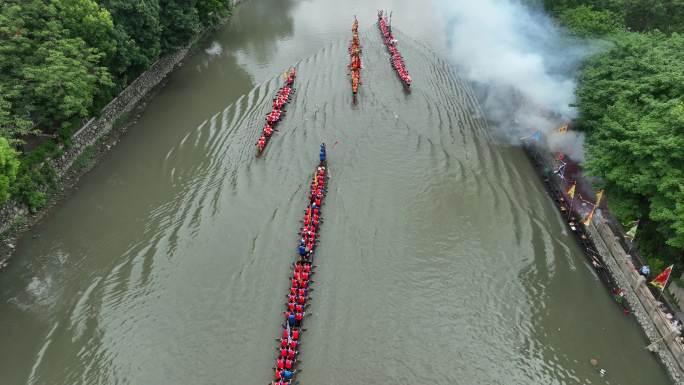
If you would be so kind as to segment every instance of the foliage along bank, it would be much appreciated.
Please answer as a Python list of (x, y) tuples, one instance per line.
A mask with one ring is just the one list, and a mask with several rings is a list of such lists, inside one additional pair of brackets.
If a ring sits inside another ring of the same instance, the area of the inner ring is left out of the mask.
[(213, 26), (230, 14), (232, 0), (6, 0), (0, 3), (0, 205), (11, 199), (25, 202), (33, 212), (45, 204), (45, 190), (56, 182), (55, 171), (48, 160), (60, 156), (69, 145), (72, 133), (79, 128), (87, 117), (97, 116), (101, 108), (160, 57), (185, 45), (203, 29)]
[(652, 270), (658, 271), (672, 263), (684, 269), (684, 35), (684, 0), (545, 0), (546, 7), (571, 31), (582, 37), (610, 41), (610, 48), (588, 59), (581, 69), (577, 93), (580, 117), (574, 126), (587, 134), (587, 160), (585, 168), (590, 174), (599, 177), (608, 194), (610, 209), (625, 225), (639, 219), (636, 241), (641, 253), (647, 258)]

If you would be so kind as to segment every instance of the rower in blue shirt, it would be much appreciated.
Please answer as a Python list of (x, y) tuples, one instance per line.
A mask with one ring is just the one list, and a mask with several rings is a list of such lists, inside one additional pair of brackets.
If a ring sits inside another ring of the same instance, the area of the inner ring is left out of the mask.
[(298, 251), (300, 256), (305, 256), (307, 252), (306, 248), (303, 244), (300, 243), (299, 247), (298, 245)]

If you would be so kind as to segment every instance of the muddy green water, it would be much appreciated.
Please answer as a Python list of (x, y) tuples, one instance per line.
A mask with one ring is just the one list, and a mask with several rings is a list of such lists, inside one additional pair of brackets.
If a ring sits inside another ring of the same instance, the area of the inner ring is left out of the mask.
[[(663, 369), (644, 348), (647, 343), (633, 319), (622, 315), (585, 261), (520, 149), (496, 145), (469, 88), (444, 56), (443, 19), (435, 6), (417, 1), (252, 0), (238, 7), (231, 22), (208, 38), (196, 54), (188, 58), (117, 147), (83, 179), (78, 190), (21, 240), (11, 266), (0, 274), (0, 384), (5, 385), (131, 384), (136, 385), (265, 384), (270, 381), (290, 262), (294, 260), (298, 220), (305, 203), (305, 189), (317, 158), (317, 144), (326, 140), (332, 177), (318, 253), (315, 292), (301, 351), (301, 384), (670, 384)], [(255, 160), (253, 142), (284, 69), (298, 65), (297, 94), (264, 157)], [(404, 93), (389, 64), (373, 20), (378, 7), (392, 8), (399, 44), (415, 83), (411, 94)], [(346, 73), (346, 47), (353, 14), (359, 15), (364, 64), (358, 105), (353, 105)], [(604, 378), (588, 363), (595, 356), (608, 373)]]

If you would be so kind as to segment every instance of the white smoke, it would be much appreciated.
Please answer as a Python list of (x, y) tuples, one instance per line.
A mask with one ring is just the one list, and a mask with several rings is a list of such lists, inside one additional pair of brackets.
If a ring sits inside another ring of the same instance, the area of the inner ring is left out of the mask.
[(574, 74), (580, 61), (598, 48), (572, 38), (556, 25), (552, 19), (541, 11), (514, 0), (440, 0), (447, 19), (448, 42), (452, 58), (467, 79), (473, 81), (482, 94), (481, 99), (488, 119), (500, 128), (505, 137), (514, 143), (538, 129), (543, 131), (545, 141), (553, 151), (562, 151), (577, 161), (583, 161), (583, 135), (579, 133), (558, 134), (557, 128), (576, 117), (576, 109), (571, 106), (574, 102), (576, 83)]

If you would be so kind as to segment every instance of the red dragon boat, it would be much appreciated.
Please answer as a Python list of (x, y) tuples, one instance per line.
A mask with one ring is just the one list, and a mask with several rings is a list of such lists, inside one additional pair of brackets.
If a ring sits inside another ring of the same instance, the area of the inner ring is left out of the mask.
[(397, 41), (392, 34), (390, 25), (385, 11), (379, 10), (378, 13), (378, 25), (385, 44), (390, 54), (390, 63), (397, 73), (400, 79), (406, 87), (410, 87), (412, 81), (405, 66), (403, 58), (396, 47)]
[(361, 59), (361, 49), (358, 32), (358, 21), (355, 16), (352, 26), (352, 38), (349, 49), (350, 57), (350, 62), (349, 67), (351, 78), (352, 91), (355, 96), (357, 94), (360, 81)]
[(266, 122), (262, 128), (262, 132), (256, 143), (257, 151), (256, 156), (259, 157), (263, 152), (266, 146), (270, 140), (277, 124), (281, 121), (285, 114), (285, 107), (291, 99), (294, 92), (293, 86), (296, 76), (296, 70), (293, 68), (286, 73), (286, 78), (285, 85), (277, 91), (276, 96), (273, 100), (273, 105), (272, 110), (266, 117)]

